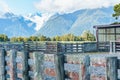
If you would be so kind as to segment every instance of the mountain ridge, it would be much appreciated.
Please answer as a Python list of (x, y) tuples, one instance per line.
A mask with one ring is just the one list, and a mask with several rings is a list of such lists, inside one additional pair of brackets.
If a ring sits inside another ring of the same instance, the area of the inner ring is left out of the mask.
[(15, 37), (22, 36), (27, 37), (35, 33), (35, 30), (34, 29), (36, 24), (29, 20), (24, 20), (26, 19), (22, 16), (15, 15), (12, 13), (7, 13), (3, 14), (0, 18), (0, 26), (1, 24), (0, 29), (0, 34), (5, 34), (9, 37)]
[(44, 24), (41, 29), (37, 32), (36, 31), (35, 35), (44, 35), (50, 37), (56, 36), (56, 35), (60, 36), (66, 34), (71, 33), (78, 36), (79, 35), (81, 35), (83, 31), (88, 30), (90, 30), (93, 34), (94, 29), (93, 28), (94, 25), (99, 25), (110, 24), (114, 22), (116, 20), (112, 17), (113, 11), (113, 7), (104, 8), (102, 7), (103, 8), (93, 9), (87, 9), (76, 11), (72, 13), (64, 14), (59, 14), (51, 16), (49, 20), (46, 22)]
[[(49, 37), (60, 36), (62, 35), (71, 33), (77, 36), (82, 34), (82, 32), (86, 30), (90, 30), (93, 34), (95, 32), (93, 28), (94, 25), (99, 25), (110, 24), (114, 22), (115, 22), (115, 20), (112, 16), (113, 12), (113, 7), (111, 6), (112, 7), (104, 8), (105, 7), (94, 9), (85, 9), (76, 11), (72, 13), (61, 14), (57, 13), (47, 18), (47, 16), (44, 16), (44, 18), (41, 17), (43, 17), (41, 13), (37, 13), (28, 15), (27, 17), (20, 15), (16, 15), (12, 13), (0, 13), (0, 34), (5, 34), (9, 36), (10, 37), (16, 37), (23, 36), (25, 37), (34, 36), (32, 35), (36, 36), (43, 35)], [(46, 21), (42, 21), (41, 19), (47, 19)], [(38, 30), (38, 31), (36, 30), (37, 28)]]

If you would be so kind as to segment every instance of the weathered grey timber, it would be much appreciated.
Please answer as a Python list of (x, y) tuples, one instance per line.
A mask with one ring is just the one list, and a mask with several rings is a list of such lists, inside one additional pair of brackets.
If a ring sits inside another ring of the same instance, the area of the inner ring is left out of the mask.
[(84, 72), (83, 80), (90, 80), (90, 74), (89, 70), (90, 62), (90, 57), (89, 56), (85, 56), (85, 57), (83, 61), (85, 62), (83, 62), (85, 70), (84, 68), (85, 71)]
[(117, 80), (118, 73), (117, 72), (117, 57), (108, 57), (107, 60), (107, 80)]
[(55, 57), (55, 62), (56, 74), (57, 74), (56, 79), (59, 80), (65, 80), (64, 77), (65, 79), (64, 74), (64, 55), (62, 54), (55, 54), (54, 59)]
[(24, 59), (23, 66), (24, 64), (23, 69), (23, 76), (24, 80), (29, 80), (28, 71), (28, 54), (29, 56), (28, 46), (24, 46), (23, 54), (24, 52), (23, 56), (24, 54), (23, 61)]
[(97, 51), (102, 52), (110, 52), (110, 42), (101, 42), (97, 43)]
[(10, 78), (11, 76), (10, 80), (16, 80), (17, 78), (17, 72), (16, 59), (16, 50), (13, 49), (11, 50), (10, 51), (11, 56), (10, 54), (10, 60), (11, 64), (10, 65), (11, 69), (11, 73)]
[[(90, 54), (88, 54), (85, 52), (96, 51), (96, 44), (94, 43), (62, 43), (51, 42), (53, 43), (48, 42), (47, 44), (41, 44), (41, 42), (34, 43), (22, 44), (13, 44), (7, 45), (5, 44), (0, 47), (0, 65), (3, 65), (1, 66), (0, 66), (3, 73), (0, 73), (0, 80), (5, 80), (5, 75), (9, 74), (7, 75), (8, 79), (13, 80), (17, 80), (17, 77), (20, 79), (25, 80), (68, 80), (90, 80), (90, 78), (96, 80), (117, 80), (118, 74), (117, 72), (120, 67), (120, 60), (118, 59), (117, 59), (120, 55), (120, 54), (117, 54), (117, 56), (115, 58), (114, 55), (108, 54), (107, 53), (105, 57), (103, 53), (102, 56), (103, 57), (105, 58), (103, 62), (102, 63), (103, 58), (99, 57), (101, 55), (92, 53), (92, 55)], [(20, 77), (16, 76), (20, 73), (16, 72), (19, 64), (16, 62), (15, 62), (17, 57), (21, 57), (21, 55), (18, 55), (19, 53), (22, 54), (22, 73), (19, 75), (22, 77)], [(96, 78), (95, 76), (92, 76), (93, 77), (95, 78), (91, 78), (92, 72), (91, 74), (90, 70), (92, 70), (97, 71), (93, 73), (100, 78)], [(94, 56), (94, 58), (97, 58), (96, 55), (98, 55), (100, 61), (94, 61), (95, 59), (92, 61), (92, 56)], [(119, 51), (120, 47), (119, 46), (115, 46), (115, 52), (118, 51)], [(29, 65), (29, 59), (34, 62)], [(105, 78), (101, 78), (101, 75), (105, 76)], [(108, 48), (110, 46), (108, 45), (104, 45)], [(69, 55), (68, 58), (64, 58), (67, 56), (65, 55)], [(31, 72), (32, 76), (30, 74), (29, 76), (29, 71)], [(105, 47), (101, 46), (101, 50), (103, 48)], [(7, 50), (9, 52), (6, 54)], [(46, 58), (45, 60), (45, 56), (47, 56)], [(8, 68), (6, 71), (6, 67)], [(119, 45), (118, 42), (117, 45)], [(92, 67), (91, 65), (93, 63)], [(106, 63), (105, 64), (105, 65), (102, 64)], [(9, 77), (10, 74), (10, 79)], [(107, 68), (107, 72), (106, 70)], [(45, 77), (46, 75), (46, 79)], [(106, 77), (107, 75), (107, 79)]]
[(23, 74), (22, 72), (24, 80), (29, 80), (28, 77), (28, 56), (27, 58), (28, 54), (27, 52), (22, 53), (24, 54), (23, 59), (23, 63), (22, 61), (23, 67)]
[(118, 63), (117, 68), (120, 69), (120, 59), (118, 59), (117, 63), (118, 61), (117, 65)]
[(34, 62), (35, 68), (34, 72), (35, 76), (35, 80), (43, 80), (42, 74), (43, 76), (43, 71), (42, 67), (43, 61), (44, 60), (43, 57), (43, 53), (41, 52), (35, 52), (33, 53), (34, 57), (35, 61), (34, 60), (35, 64)]
[(97, 52), (97, 46), (96, 42), (92, 42), (90, 43), (83, 43), (83, 51), (86, 52)]
[(5, 80), (5, 50), (4, 49), (0, 49), (0, 80)]
[(113, 41), (115, 42), (110, 42), (110, 53), (119, 53), (120, 51), (120, 42), (118, 41)]

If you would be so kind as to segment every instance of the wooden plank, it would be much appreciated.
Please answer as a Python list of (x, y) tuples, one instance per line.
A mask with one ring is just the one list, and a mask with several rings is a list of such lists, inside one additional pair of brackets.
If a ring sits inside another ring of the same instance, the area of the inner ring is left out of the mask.
[(34, 68), (35, 76), (35, 80), (43, 80), (43, 70), (42, 66), (43, 62), (44, 58), (43, 60), (44, 56), (42, 53), (43, 52), (35, 52), (33, 53), (34, 57), (34, 62), (36, 62), (32, 65), (35, 65), (35, 70)]
[(56, 72), (57, 76), (56, 77), (57, 79), (55, 80), (65, 80), (64, 77), (64, 55), (62, 54), (55, 54), (54, 59), (55, 57), (55, 64)]
[(16, 80), (17, 78), (17, 72), (15, 71), (17, 71), (16, 58), (16, 50), (12, 49), (14, 50), (10, 50), (10, 62), (11, 62), (10, 66), (11, 70), (10, 68), (11, 73), (10, 76), (10, 80)]
[(84, 67), (83, 65), (84, 70), (85, 71), (81, 73), (83, 73), (82, 79), (83, 77), (83, 80), (90, 80), (90, 78), (89, 68), (90, 64), (90, 57), (88, 55), (86, 56), (85, 57), (83, 61), (85, 61), (83, 63)]
[(106, 58), (104, 57), (91, 57), (90, 64), (91, 65), (90, 68), (90, 72), (91, 80), (107, 80), (106, 71)]
[(120, 69), (120, 59), (117, 60), (117, 66), (118, 64), (117, 68)]
[(1, 58), (0, 62), (1, 60), (0, 65), (0, 72), (1, 70), (0, 74), (1, 72), (0, 77), (1, 80), (5, 80), (5, 49), (1, 49), (0, 52), (1, 53), (0, 60)]
[(107, 60), (107, 80), (117, 80), (118, 73), (117, 72), (117, 57), (108, 57)]
[(56, 54), (44, 54), (43, 68), (43, 73), (44, 71), (43, 76), (44, 74), (43, 79), (43, 80), (47, 80), (45, 79), (52, 80), (56, 80), (57, 75), (56, 74), (55, 64), (55, 60), (54, 55)]
[(28, 47), (30, 46), (26, 45), (28, 46), (24, 46), (24, 50), (23, 55), (24, 56), (23, 59), (24, 59), (23, 66), (23, 76), (24, 80), (29, 80), (28, 71), (28, 60), (29, 52)]

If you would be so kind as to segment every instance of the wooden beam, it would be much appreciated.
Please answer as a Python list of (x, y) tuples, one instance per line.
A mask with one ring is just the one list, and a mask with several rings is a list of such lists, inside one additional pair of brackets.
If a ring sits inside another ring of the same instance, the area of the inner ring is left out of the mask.
[(55, 65), (57, 76), (56, 77), (57, 79), (55, 80), (65, 80), (64, 77), (64, 55), (62, 54), (55, 54), (54, 59), (55, 57)]
[(16, 58), (16, 50), (12, 49), (11, 51), (10, 49), (10, 64), (11, 62), (10, 67), (11, 68), (10, 71), (11, 71), (10, 76), (10, 80), (17, 80), (17, 71)]
[(118, 73), (117, 72), (117, 57), (108, 57), (107, 60), (107, 80), (117, 80)]
[(5, 80), (5, 49), (1, 49), (0, 52), (0, 74), (1, 72), (0, 77), (1, 80)]
[(86, 58), (83, 59), (84, 70), (85, 71), (81, 73), (83, 73), (82, 80), (90, 80), (90, 78), (89, 68), (90, 64), (90, 57), (88, 55), (84, 57)]

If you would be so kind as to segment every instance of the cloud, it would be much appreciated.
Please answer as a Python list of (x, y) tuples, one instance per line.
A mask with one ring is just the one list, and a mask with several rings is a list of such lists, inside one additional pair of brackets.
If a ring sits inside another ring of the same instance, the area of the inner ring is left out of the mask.
[(9, 12), (10, 10), (9, 5), (8, 7), (7, 3), (3, 2), (5, 1), (0, 0), (0, 10), (3, 12)]
[(90, 9), (97, 8), (106, 7), (113, 6), (115, 4), (120, 2), (120, 0), (40, 0), (39, 2), (35, 3), (35, 7), (43, 13), (69, 13), (82, 9)]

